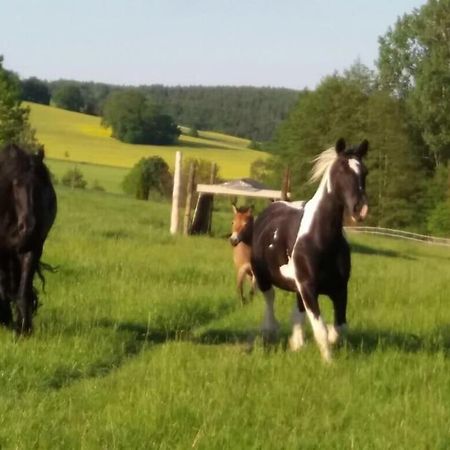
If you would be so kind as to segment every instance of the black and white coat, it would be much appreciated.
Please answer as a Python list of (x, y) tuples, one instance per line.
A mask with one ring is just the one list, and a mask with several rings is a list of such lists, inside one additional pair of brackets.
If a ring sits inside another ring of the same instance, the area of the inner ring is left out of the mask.
[[(368, 210), (365, 189), (365, 179), (367, 171), (361, 159), (368, 151), (368, 142), (364, 141), (356, 148), (346, 149), (344, 140), (340, 138), (335, 147), (324, 152), (315, 159), (312, 180), (321, 180), (317, 191), (309, 201), (296, 203), (274, 202), (260, 214), (254, 224), (252, 243), (252, 267), (259, 287), (265, 297), (266, 309), (262, 328), (265, 335), (273, 334), (278, 327), (274, 312), (274, 286), (297, 293), (297, 303), (293, 312), (293, 331), (290, 340), (290, 345), (293, 350), (299, 350), (304, 344), (303, 327), (306, 313), (310, 321), (323, 358), (328, 361), (331, 357), (329, 344), (337, 341), (342, 330), (346, 324), (347, 288), (351, 265), (349, 246), (343, 234), (343, 221), (345, 211), (356, 221), (364, 219)], [(318, 300), (319, 294), (325, 294), (332, 300), (334, 308), (334, 326), (327, 327), (321, 316)]]

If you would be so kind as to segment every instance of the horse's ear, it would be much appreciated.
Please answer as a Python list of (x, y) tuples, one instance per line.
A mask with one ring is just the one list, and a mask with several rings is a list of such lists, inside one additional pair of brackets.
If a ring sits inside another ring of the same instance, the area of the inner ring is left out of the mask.
[(235, 204), (236, 203), (232, 203), (232, 209), (234, 214), (238, 213), (237, 212), (237, 208)]
[(357, 152), (357, 153), (362, 159), (367, 154), (369, 146), (369, 143), (367, 139), (364, 139), (358, 147)]
[(42, 162), (45, 156), (44, 146), (40, 146), (36, 153), (37, 158)]
[(337, 154), (341, 154), (345, 149), (346, 148), (346, 144), (344, 138), (339, 138), (335, 145), (335, 149)]

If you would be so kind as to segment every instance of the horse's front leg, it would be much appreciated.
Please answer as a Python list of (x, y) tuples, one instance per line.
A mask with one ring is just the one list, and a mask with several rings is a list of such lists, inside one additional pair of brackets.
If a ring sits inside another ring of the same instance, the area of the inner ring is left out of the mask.
[(315, 339), (319, 347), (322, 356), (325, 361), (331, 361), (331, 353), (328, 340), (328, 333), (326, 325), (320, 313), (317, 290), (315, 284), (312, 280), (305, 280), (303, 281), (297, 281), (297, 286), (303, 300), (306, 312), (312, 326)]
[(289, 346), (292, 351), (296, 351), (300, 349), (304, 346), (304, 333), (305, 311), (305, 307), (301, 295), (297, 292), (297, 296), (292, 313), (292, 334), (289, 340)]
[(33, 278), (35, 270), (35, 258), (33, 252), (28, 252), (19, 256), (20, 274), (20, 280), (18, 289), (16, 302), (17, 316), (17, 331), (21, 334), (29, 334), (32, 330), (33, 296)]
[(347, 284), (334, 291), (330, 296), (333, 304), (334, 312), (334, 324), (328, 326), (328, 340), (331, 344), (335, 344), (340, 338), (342, 334), (345, 330), (347, 325), (346, 315), (347, 301)]

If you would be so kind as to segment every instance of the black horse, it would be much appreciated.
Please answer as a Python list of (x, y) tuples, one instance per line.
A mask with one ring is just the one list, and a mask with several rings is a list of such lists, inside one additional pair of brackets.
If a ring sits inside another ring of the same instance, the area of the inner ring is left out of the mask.
[(0, 322), (6, 325), (13, 325), (13, 318), (11, 303), (15, 303), (16, 317), (16, 328), (19, 333), (30, 333), (32, 329), (32, 317), (38, 306), (38, 300), (37, 293), (33, 286), (33, 279), (36, 272), (42, 278), (42, 264), (40, 260), (42, 254), (44, 243), (55, 219), (57, 206), (56, 196), (51, 180), (49, 172), (43, 161), (45, 153), (41, 150), (34, 154), (28, 153), (14, 145), (9, 145), (0, 152)]
[[(356, 221), (364, 220), (368, 210), (365, 188), (365, 179), (368, 171), (361, 160), (368, 150), (368, 141), (363, 141), (358, 147), (346, 149), (345, 140), (339, 139), (334, 147), (319, 155), (315, 160), (313, 170), (312, 181), (322, 180), (312, 200), (296, 204), (283, 202), (273, 202), (255, 221), (253, 231), (251, 265), (259, 287), (265, 297), (266, 309), (263, 325), (263, 332), (266, 336), (275, 334), (278, 326), (274, 313), (274, 294), (273, 285), (285, 290), (296, 292), (298, 301), (293, 314), (293, 331), (290, 341), (291, 349), (297, 350), (304, 345), (303, 326), (306, 312), (311, 322), (315, 338), (325, 360), (329, 360), (331, 356), (329, 344), (336, 342), (342, 329), (346, 324), (347, 288), (351, 267), (349, 246), (343, 234), (343, 221), (345, 212)], [(318, 300), (319, 294), (325, 294), (331, 298), (334, 308), (334, 326), (327, 327), (321, 317)]]

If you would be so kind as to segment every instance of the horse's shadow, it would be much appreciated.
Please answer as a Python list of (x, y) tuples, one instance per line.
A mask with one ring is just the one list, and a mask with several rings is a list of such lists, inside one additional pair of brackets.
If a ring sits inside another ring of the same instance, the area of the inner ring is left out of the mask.
[[(443, 351), (446, 355), (450, 355), (450, 325), (440, 327), (429, 333), (421, 336), (411, 333), (406, 333), (383, 329), (357, 329), (350, 331), (340, 346), (345, 348), (353, 353), (367, 356), (377, 351), (388, 349), (398, 351), (402, 353), (412, 353), (423, 352), (433, 354)], [(257, 330), (208, 329), (196, 334), (193, 330), (153, 329), (146, 325), (132, 322), (110, 322), (104, 321), (99, 325), (111, 327), (118, 332), (132, 333), (128, 338), (134, 340), (134, 345), (129, 343), (133, 353), (138, 352), (146, 345), (162, 344), (167, 342), (184, 341), (202, 345), (239, 345), (244, 347), (248, 352), (252, 351), (255, 341), (260, 334)], [(275, 348), (288, 351), (288, 340), (289, 334), (282, 331), (277, 339), (264, 345), (269, 350)], [(314, 338), (310, 334), (308, 341), (310, 345), (314, 345)]]
[(408, 260), (413, 260), (416, 258), (396, 251), (378, 248), (374, 248), (360, 243), (351, 242), (350, 246), (353, 253), (356, 253), (366, 255), (374, 255), (388, 257), (396, 258), (400, 258)]
[(404, 353), (415, 353), (419, 352), (432, 353), (436, 353), (443, 351), (446, 355), (450, 355), (450, 325), (442, 326), (427, 334), (421, 336), (411, 333), (405, 333), (382, 329), (368, 329), (364, 330), (360, 329), (353, 330), (349, 332), (343, 344), (345, 347), (353, 352), (365, 355), (371, 354), (377, 351), (386, 349), (395, 350)]

